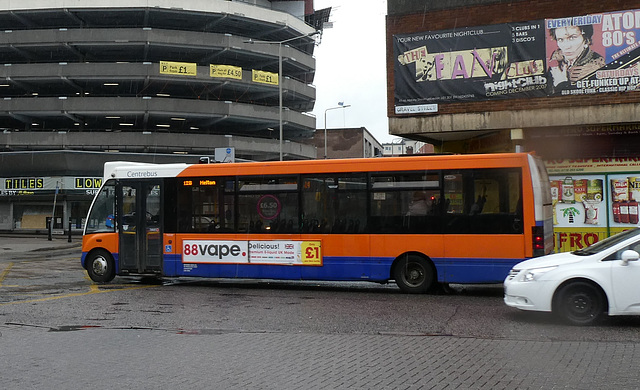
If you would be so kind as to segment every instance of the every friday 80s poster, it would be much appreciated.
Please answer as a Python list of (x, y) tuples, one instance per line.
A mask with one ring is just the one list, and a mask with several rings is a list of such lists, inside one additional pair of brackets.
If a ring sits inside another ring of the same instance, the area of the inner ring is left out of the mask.
[(393, 37), (394, 59), (395, 107), (409, 107), (413, 105), (495, 99), (589, 94), (631, 91), (640, 87), (640, 10), (622, 11), (520, 22), (397, 35)]

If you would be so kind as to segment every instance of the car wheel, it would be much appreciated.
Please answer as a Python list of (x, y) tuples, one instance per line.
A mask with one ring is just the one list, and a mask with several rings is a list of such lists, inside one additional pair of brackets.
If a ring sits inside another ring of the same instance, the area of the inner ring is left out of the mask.
[(393, 275), (397, 285), (404, 293), (425, 293), (433, 286), (435, 278), (435, 272), (431, 264), (422, 257), (413, 255), (404, 255), (396, 264), (393, 271)]
[(89, 276), (94, 282), (101, 283), (106, 283), (111, 281), (115, 276), (115, 263), (111, 254), (104, 250), (97, 250), (89, 253), (86, 263), (86, 268)]
[(604, 317), (606, 308), (606, 300), (603, 294), (599, 288), (591, 283), (585, 282), (573, 282), (561, 288), (557, 295), (557, 299), (554, 310), (561, 319), (573, 325), (590, 325), (595, 323)]

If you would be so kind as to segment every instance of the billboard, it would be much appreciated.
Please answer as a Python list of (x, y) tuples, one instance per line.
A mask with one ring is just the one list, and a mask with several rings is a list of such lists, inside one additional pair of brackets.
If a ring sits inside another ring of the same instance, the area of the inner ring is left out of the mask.
[(545, 28), (547, 32), (546, 49), (547, 68), (550, 76), (550, 94), (569, 95), (591, 94), (609, 92), (622, 92), (636, 90), (640, 85), (640, 70), (638, 66), (640, 59), (640, 9), (630, 11), (612, 12), (600, 14), (545, 20)]
[[(531, 96), (543, 96), (547, 84), (544, 75), (543, 55), (544, 45), (543, 21), (511, 24), (506, 24), (431, 32), (398, 36), (394, 36), (394, 42), (396, 105), (410, 105), (496, 98)], [(520, 39), (517, 50), (513, 42), (516, 38)]]
[(410, 109), (399, 110), (398, 108), (429, 104), (511, 98), (523, 98), (632, 91), (640, 87), (640, 9), (589, 15), (472, 27), (399, 35), (393, 36), (395, 90), (394, 99), (397, 113), (412, 113)]

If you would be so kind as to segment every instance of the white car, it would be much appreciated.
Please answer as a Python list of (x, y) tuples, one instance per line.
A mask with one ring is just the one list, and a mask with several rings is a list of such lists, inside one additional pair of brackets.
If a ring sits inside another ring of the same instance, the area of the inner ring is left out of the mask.
[(640, 227), (614, 235), (587, 248), (568, 253), (553, 254), (524, 261), (515, 265), (504, 282), (505, 291), (504, 302), (509, 306), (524, 310), (552, 312), (571, 324), (578, 325), (588, 325), (594, 323), (607, 315), (640, 315)]

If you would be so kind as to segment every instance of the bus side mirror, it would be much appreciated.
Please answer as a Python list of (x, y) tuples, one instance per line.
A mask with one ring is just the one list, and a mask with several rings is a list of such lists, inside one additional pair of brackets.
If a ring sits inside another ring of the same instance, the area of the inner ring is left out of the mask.
[(640, 254), (637, 252), (633, 250), (626, 250), (622, 252), (621, 257), (622, 262), (624, 266), (628, 265), (628, 262), (632, 261), (636, 261), (640, 258)]

